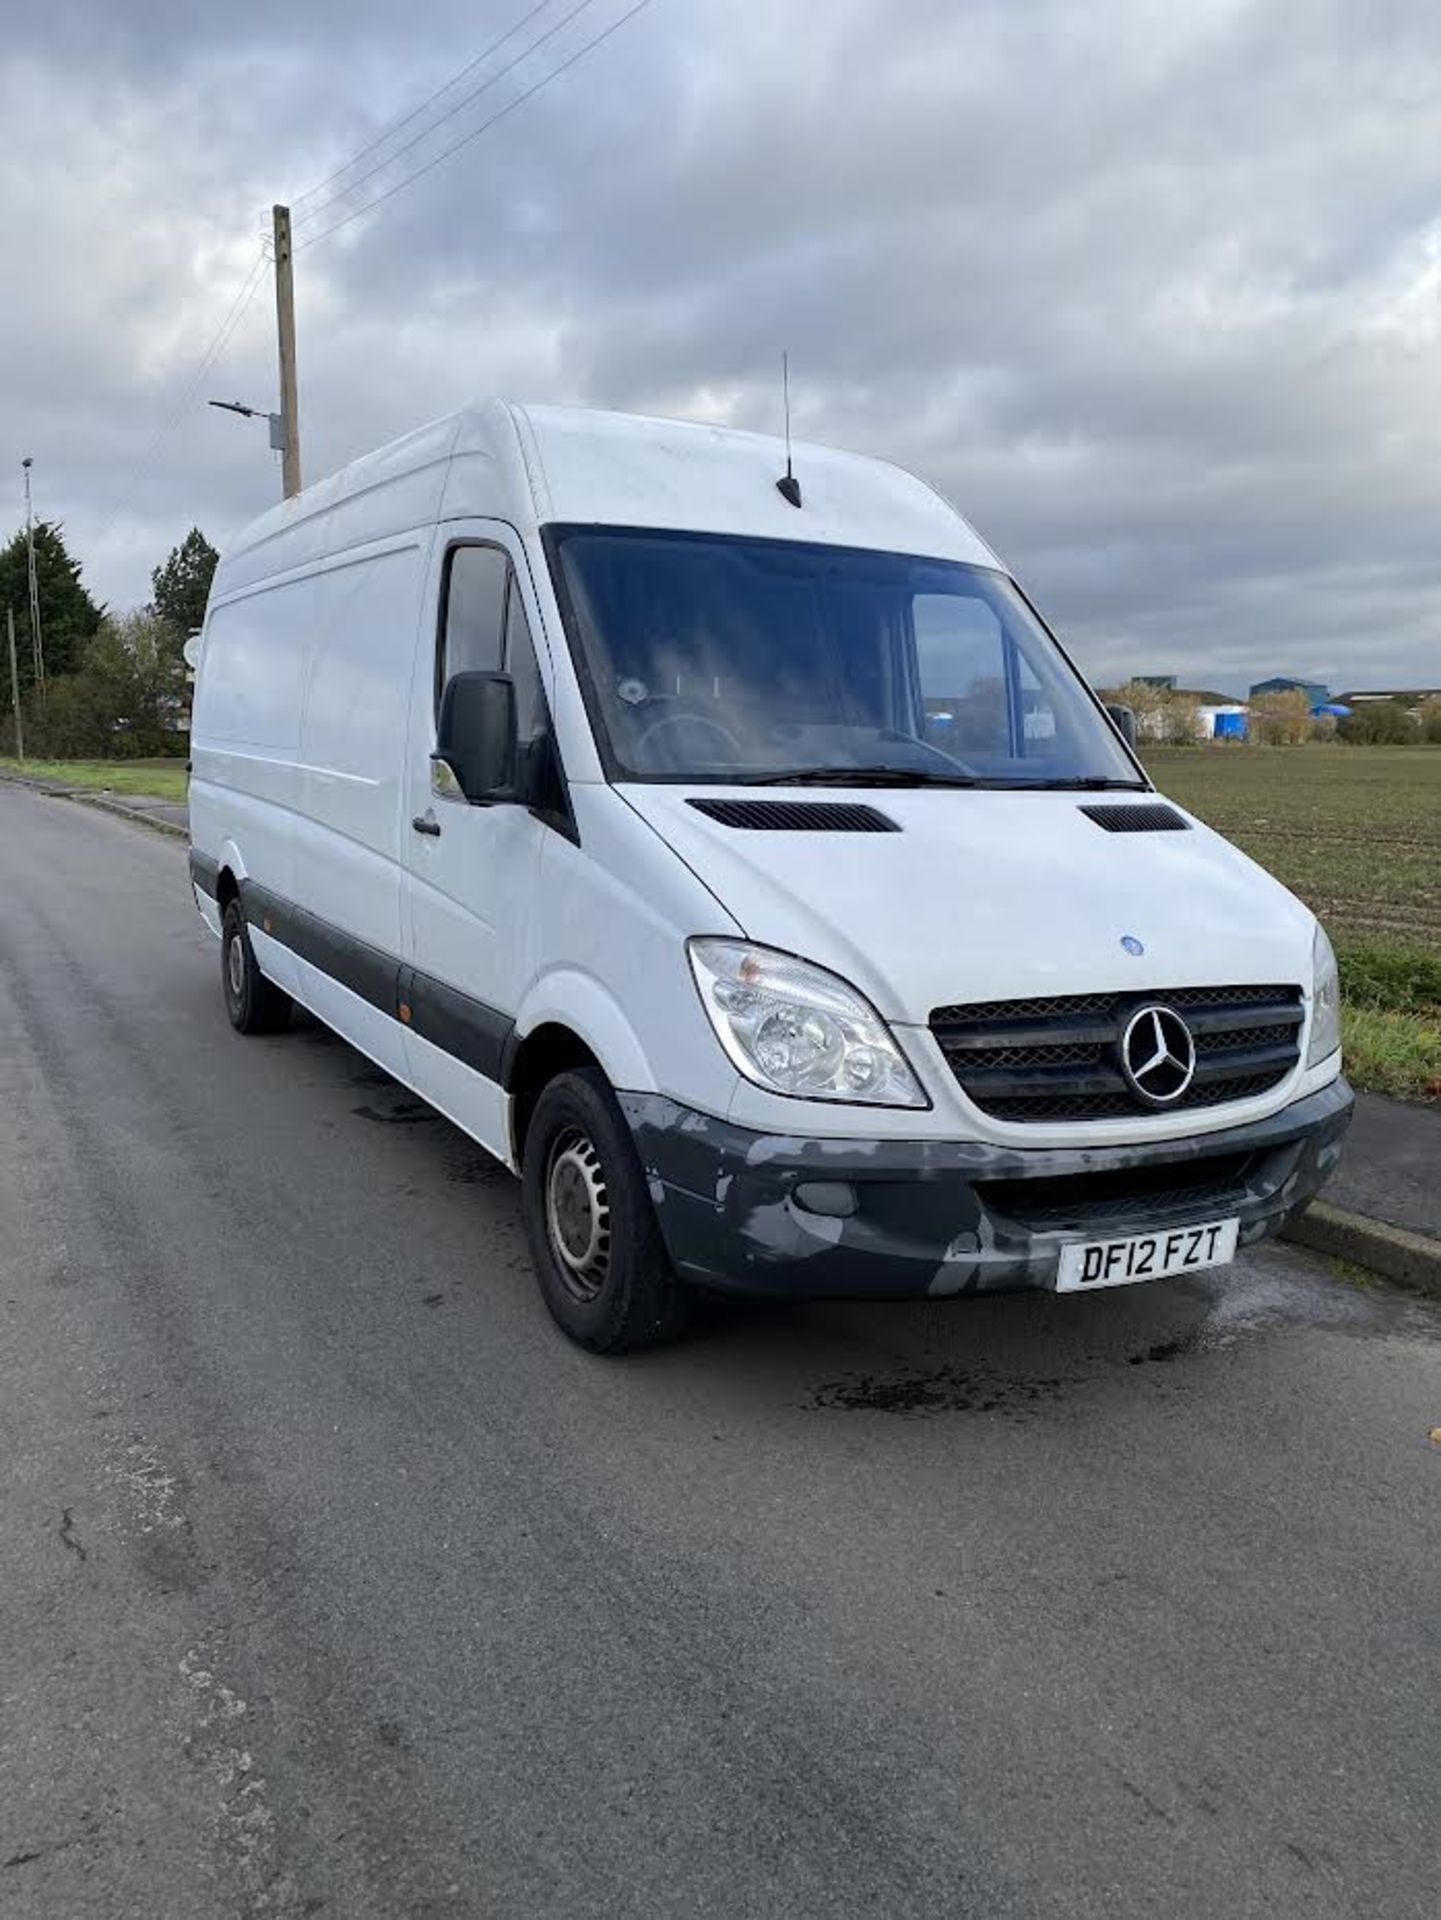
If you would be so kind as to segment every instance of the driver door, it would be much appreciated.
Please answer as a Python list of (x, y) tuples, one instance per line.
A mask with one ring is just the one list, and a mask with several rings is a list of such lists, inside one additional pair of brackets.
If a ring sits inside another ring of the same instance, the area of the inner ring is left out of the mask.
[(471, 806), (432, 761), (440, 699), (449, 675), (464, 670), (505, 670), (515, 681), (521, 756), (548, 730), (548, 710), (533, 635), (540, 627), (526, 556), (513, 529), (498, 523), (472, 523), (449, 534), (437, 553), (431, 603), (438, 609), (433, 642), (418, 648), (407, 749), (406, 969), (401, 994), (409, 1070), (417, 1089), (499, 1156), (509, 1158), (508, 1103), (501, 1089), (501, 1064), (519, 1002), (535, 968), (536, 893), (545, 825), (524, 805)]

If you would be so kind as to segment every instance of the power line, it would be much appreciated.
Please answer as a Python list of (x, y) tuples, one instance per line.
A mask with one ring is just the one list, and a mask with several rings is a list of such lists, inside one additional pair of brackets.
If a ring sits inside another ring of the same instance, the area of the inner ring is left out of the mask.
[(521, 18), (413, 109), (393, 122), (342, 165), (311, 188), (291, 200), (292, 209), (298, 210), (346, 173), (368, 154), (386, 142), (457, 85), (551, 4), (553, 0), (538, 0)]
[[(270, 258), (262, 245), (232, 303), (186, 383), (178, 400), (158, 428), (126, 481), (125, 492), (130, 494), (150, 472), (160, 452), (183, 418), (198, 389), (229, 343), (262, 282)], [(100, 538), (104, 538), (120, 517), (116, 513), (102, 527)]]
[(267, 251), (261, 247), (231, 306), (186, 384), (174, 409), (158, 431), (154, 442), (144, 457), (136, 478), (147, 471), (153, 456), (179, 422), (198, 388), (229, 342), (261, 284), (268, 261)]
[(431, 137), (433, 133), (497, 84), (541, 47), (556, 36), (580, 14), (595, 4), (595, 0), (578, 0), (576, 4), (547, 30), (483, 82), (409, 140), (379, 161), (312, 211), (304, 220), (315, 220), (408, 152)]
[[(636, 0), (634, 5), (475, 127), (388, 188), (299, 243), (296, 252), (315, 245), (398, 194), (509, 115), (591, 53), (651, 4), (651, 0)], [(129, 493), (149, 474), (159, 453), (182, 420), (202, 382), (224, 352), (259, 289), (271, 256), (263, 244), (225, 315), (167, 418), (163, 421), (125, 485)], [(317, 207), (310, 217), (314, 219), (430, 135), (540, 48), (595, 1), (580, 0), (569, 12), (498, 71), (412, 139)], [(525, 27), (552, 0), (540, 0), (521, 19), (426, 100), (303, 197), (312, 199), (369, 153), (393, 137)], [(102, 540), (119, 520), (118, 512), (102, 527)]]
[(504, 106), (426, 163), (360, 207), (356, 208), (309, 238), (298, 243), (297, 253), (318, 244), (358, 218), (378, 207), (505, 118), (611, 37), (650, 4), (652, 0), (637, 0), (635, 4), (602, 31), (574, 51), (558, 65), (522, 91)]

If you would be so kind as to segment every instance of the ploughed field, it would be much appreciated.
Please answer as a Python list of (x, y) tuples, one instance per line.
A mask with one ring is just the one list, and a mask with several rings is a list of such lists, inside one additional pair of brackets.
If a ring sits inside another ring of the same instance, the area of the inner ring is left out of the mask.
[(1342, 972), (1348, 1069), (1358, 1084), (1415, 1098), (1441, 1098), (1441, 748), (1392, 748), (1331, 745), (1267, 748), (1228, 744), (1194, 748), (1150, 748), (1145, 761), (1158, 786), (1249, 853), (1307, 902), (1323, 920), (1337, 948)]

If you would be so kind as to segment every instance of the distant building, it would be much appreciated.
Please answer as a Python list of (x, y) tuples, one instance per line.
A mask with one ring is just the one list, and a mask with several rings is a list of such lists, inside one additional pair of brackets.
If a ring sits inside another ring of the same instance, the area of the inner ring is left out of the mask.
[(1174, 688), (1177, 698), (1194, 701), (1204, 707), (1235, 708), (1244, 709), (1244, 703), (1238, 697), (1226, 692), (1210, 689), (1190, 688)]
[(1253, 700), (1259, 696), (1300, 692), (1306, 696), (1309, 705), (1313, 710), (1328, 703), (1332, 697), (1326, 684), (1285, 676), (1277, 676), (1252, 685), (1248, 696)]
[(1221, 697), (1212, 701), (1202, 700), (1196, 708), (1196, 732), (1201, 739), (1226, 738), (1246, 738), (1249, 711), (1243, 704), (1226, 700)]
[(1337, 696), (1338, 703), (1353, 708), (1388, 702), (1397, 702), (1415, 714), (1426, 700), (1441, 699), (1441, 688), (1434, 687), (1427, 689), (1365, 690), (1351, 691)]

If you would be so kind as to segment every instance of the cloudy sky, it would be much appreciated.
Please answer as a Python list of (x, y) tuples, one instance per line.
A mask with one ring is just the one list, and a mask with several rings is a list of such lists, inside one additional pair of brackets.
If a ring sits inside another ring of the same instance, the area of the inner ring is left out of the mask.
[[(205, 408), (211, 396), (275, 404), (273, 297), (263, 269), (215, 365), (202, 364), (259, 257), (264, 209), (279, 198), (296, 206), (302, 427), (309, 477), (484, 392), (775, 427), (780, 349), (790, 348), (798, 432), (897, 458), (938, 484), (996, 545), (1098, 681), (1149, 669), (1231, 689), (1271, 671), (1317, 674), (1338, 687), (1441, 682), (1441, 15), (1428, 0), (691, 0), (553, 0), (48, 0), (7, 21), (0, 67), (0, 258), (0, 531), (21, 519), (20, 455), (34, 454), (39, 510), (62, 520), (94, 590), (118, 607), (147, 597), (149, 569), (195, 521), (220, 543), (280, 490), (263, 428)], [(575, 63), (446, 160), (333, 233), (327, 233), (578, 54)], [(503, 47), (339, 178), (312, 190), (513, 27)]]

